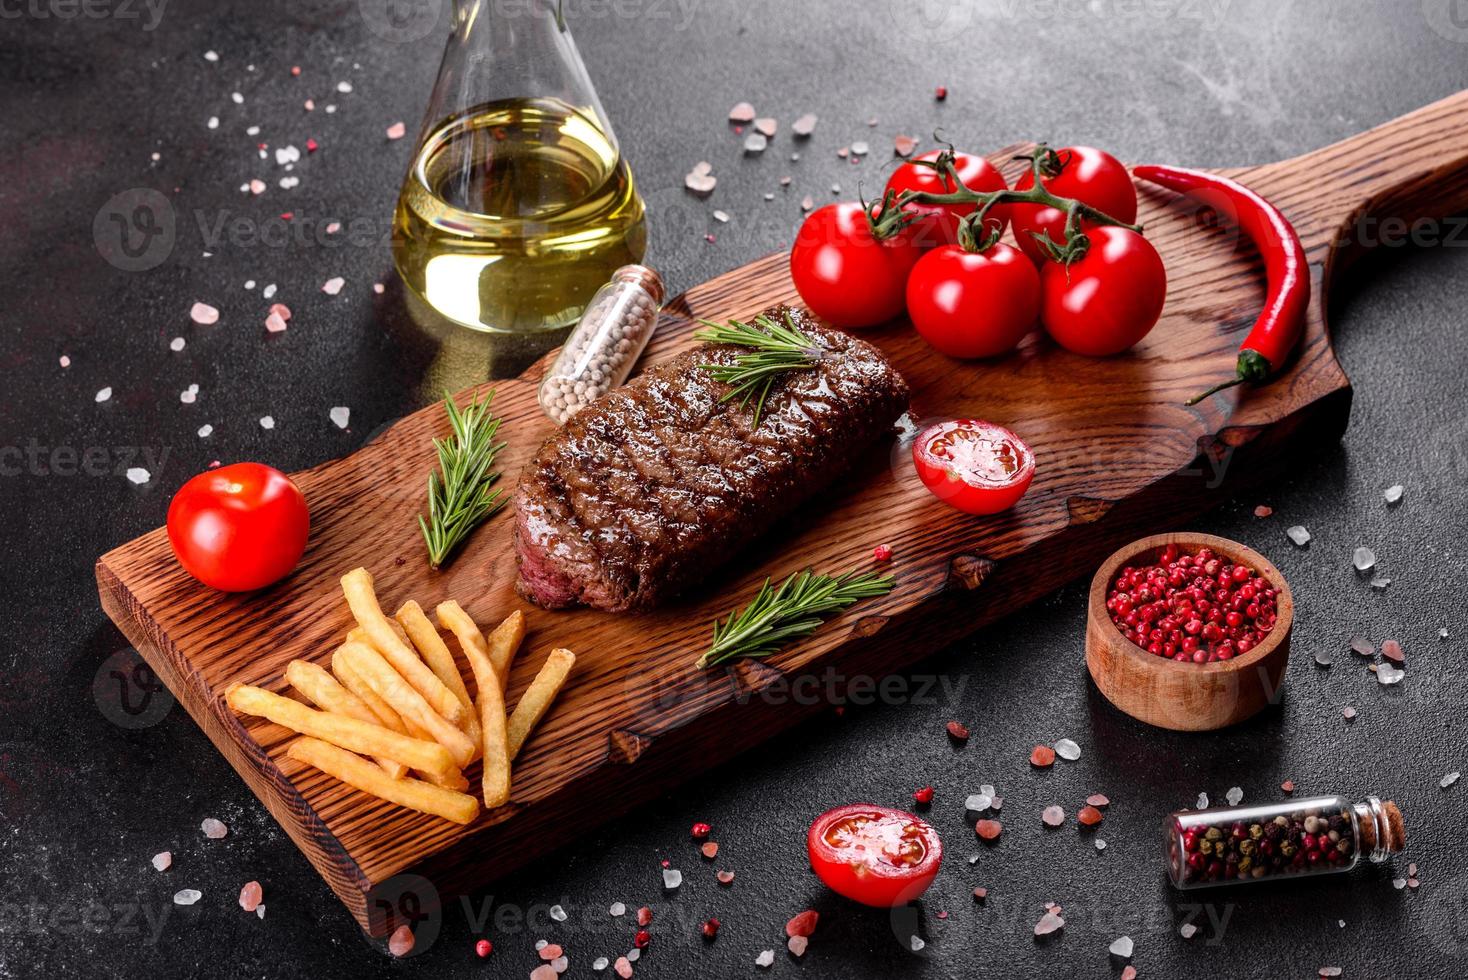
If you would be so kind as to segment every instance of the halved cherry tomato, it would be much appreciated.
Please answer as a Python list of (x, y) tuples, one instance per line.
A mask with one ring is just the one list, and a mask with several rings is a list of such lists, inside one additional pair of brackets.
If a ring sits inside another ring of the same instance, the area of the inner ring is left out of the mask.
[(1091, 245), (1084, 256), (1067, 267), (1051, 262), (1041, 270), (1042, 298), (1041, 320), (1048, 333), (1064, 348), (1087, 356), (1108, 356), (1128, 349), (1145, 337), (1160, 317), (1166, 295), (1166, 272), (1160, 256), (1148, 240), (1129, 229), (1107, 226), (1086, 230)]
[(961, 419), (939, 423), (921, 431), (914, 442), (912, 452), (919, 477), (935, 496), (959, 510), (978, 515), (994, 514), (1012, 507), (1029, 488), (1035, 472), (1035, 459), (1029, 447), (1008, 429), (981, 420)]
[(816, 315), (840, 328), (857, 328), (882, 323), (902, 314), (907, 276), (923, 251), (915, 244), (911, 227), (905, 228), (892, 238), (879, 241), (873, 237), (867, 213), (858, 202), (829, 204), (811, 213), (802, 225), (790, 255), (791, 276), (803, 301)]
[[(908, 209), (925, 215), (913, 223), (918, 243), (924, 247), (957, 243), (960, 219), (976, 210), (977, 204), (913, 204), (907, 205)], [(908, 190), (939, 194), (951, 193), (956, 189), (946, 175), (931, 167), (909, 162), (899, 167), (888, 180), (885, 191), (900, 193)], [(954, 154), (954, 167), (960, 179), (969, 190), (988, 192), (1007, 189), (1007, 184), (1001, 173), (984, 157), (959, 152)], [(1003, 232), (1003, 210), (997, 205), (986, 216), (983, 233), (977, 237), (981, 240), (993, 231)], [(943, 151), (935, 150), (916, 157), (918, 161), (935, 161)]]
[(920, 818), (906, 812), (872, 804), (853, 804), (833, 809), (817, 817), (809, 829), (807, 841), (811, 866), (823, 883), (839, 894), (868, 906), (891, 908), (915, 900), (929, 887), (939, 871), (942, 858), (942, 843), (936, 830)]
[[(1090, 147), (1078, 146), (1054, 150), (1063, 167), (1057, 176), (1043, 179), (1043, 186), (1057, 196), (1077, 199), (1116, 220), (1130, 224), (1136, 220), (1138, 194), (1125, 166), (1107, 152)], [(1007, 206), (1018, 246), (1037, 264), (1046, 260), (1035, 234), (1046, 233), (1056, 243), (1064, 242), (1065, 213), (1058, 209), (1032, 204), (1015, 204)], [(1027, 190), (1033, 186), (1033, 174), (1027, 170), (1016, 182), (1014, 190)], [(1094, 226), (1083, 222), (1081, 227), (1089, 233)]]
[(309, 514), (304, 495), (286, 475), (271, 467), (256, 463), (238, 463), (203, 472), (185, 483), (172, 499), (167, 518), (167, 535), (180, 564), (194, 577), (212, 588), (231, 592), (255, 590), (275, 582), (290, 572), (303, 554), (309, 532)]
[(971, 253), (955, 245), (944, 245), (924, 255), (913, 269), (906, 287), (908, 315), (919, 334), (940, 352), (956, 358), (993, 357), (1011, 350), (1037, 322), (1040, 302), (1040, 277), (1034, 266), (1016, 248), (998, 242), (982, 253)]

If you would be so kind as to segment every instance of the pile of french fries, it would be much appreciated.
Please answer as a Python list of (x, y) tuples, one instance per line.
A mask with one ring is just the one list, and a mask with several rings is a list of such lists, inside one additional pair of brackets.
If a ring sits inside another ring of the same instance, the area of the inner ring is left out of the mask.
[(524, 617), (517, 609), (486, 637), (456, 601), (441, 602), (435, 610), (439, 625), (455, 637), (472, 670), (478, 700), (473, 700), (447, 644), (419, 604), (409, 600), (390, 620), (381, 609), (369, 571), (359, 567), (342, 577), (342, 589), (357, 625), (331, 657), (331, 670), (309, 661), (291, 660), (284, 677), (307, 704), (255, 686), (235, 684), (226, 693), (227, 702), (236, 711), (265, 718), (302, 735), (288, 746), (287, 756), (312, 766), (364, 792), (411, 809), (467, 825), (479, 814), (480, 801), (469, 794), (463, 770), (478, 758), (483, 760), (482, 799), (487, 809), (509, 802), (512, 762), (565, 683), (576, 658), (570, 650), (554, 649), (511, 713), (506, 714), (505, 689), (510, 666), (525, 634)]

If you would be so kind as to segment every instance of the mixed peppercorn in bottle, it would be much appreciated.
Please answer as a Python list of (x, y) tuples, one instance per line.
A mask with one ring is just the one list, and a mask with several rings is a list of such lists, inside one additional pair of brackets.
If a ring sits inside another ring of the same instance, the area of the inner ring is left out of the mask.
[(1286, 876), (1299, 876), (1346, 871), (1356, 867), (1363, 855), (1376, 864), (1405, 847), (1405, 833), (1401, 814), (1395, 803), (1369, 796), (1365, 802), (1353, 804), (1340, 795), (1286, 801), (1275, 804), (1175, 812), (1168, 818), (1166, 828), (1170, 876), (1174, 886), (1184, 889)]

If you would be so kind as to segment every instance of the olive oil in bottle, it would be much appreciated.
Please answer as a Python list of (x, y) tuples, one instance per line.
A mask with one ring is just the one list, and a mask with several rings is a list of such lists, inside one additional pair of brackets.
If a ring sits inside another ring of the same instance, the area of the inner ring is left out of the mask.
[(557, 98), (514, 98), (475, 106), (440, 121), (423, 139), (403, 185), (395, 215), (393, 240), (396, 265), (406, 284), (433, 309), (456, 323), (485, 331), (525, 333), (564, 328), (576, 322), (586, 303), (617, 268), (641, 260), (645, 249), (645, 213), (630, 172), (612, 136), (598, 123), (596, 111), (581, 111)]

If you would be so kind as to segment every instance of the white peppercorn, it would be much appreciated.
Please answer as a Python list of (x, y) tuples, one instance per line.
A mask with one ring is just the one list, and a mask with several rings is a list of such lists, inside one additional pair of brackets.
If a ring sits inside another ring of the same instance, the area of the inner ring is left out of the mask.
[(656, 272), (643, 266), (631, 265), (620, 268), (592, 299), (542, 382), (538, 397), (542, 408), (553, 421), (562, 425), (577, 412), (625, 381), (653, 333), (664, 294), (662, 281)]

